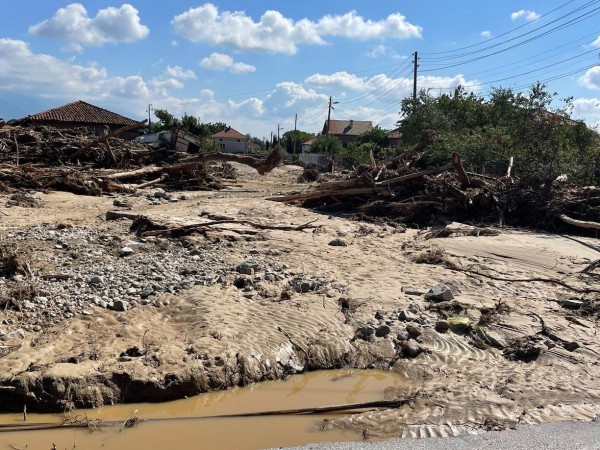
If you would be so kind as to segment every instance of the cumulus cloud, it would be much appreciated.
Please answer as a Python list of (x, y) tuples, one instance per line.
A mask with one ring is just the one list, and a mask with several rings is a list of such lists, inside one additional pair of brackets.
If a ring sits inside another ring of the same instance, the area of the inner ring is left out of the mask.
[(399, 54), (391, 47), (383, 45), (382, 43), (371, 48), (369, 52), (367, 52), (367, 56), (371, 58), (376, 59), (382, 57), (394, 59), (406, 59), (407, 57)]
[(583, 120), (590, 126), (600, 127), (600, 98), (578, 98), (573, 101), (573, 107), (572, 118)]
[(592, 90), (600, 89), (600, 66), (596, 66), (587, 70), (584, 75), (579, 78), (579, 84), (589, 89), (594, 89)]
[(174, 66), (172, 67), (168, 65), (165, 70), (165, 74), (170, 77), (177, 79), (196, 79), (196, 75), (193, 71), (188, 69), (184, 69), (180, 66)]
[(592, 42), (592, 46), (596, 47), (600, 47), (600, 36), (597, 37), (599, 38), (597, 38)]
[(492, 37), (492, 35), (491, 31), (487, 30), (485, 30), (480, 33), (481, 36), (487, 38)]
[(72, 3), (63, 8), (58, 9), (52, 18), (43, 21), (29, 27), (29, 32), (35, 35), (55, 38), (67, 41), (72, 49), (80, 51), (85, 47), (100, 47), (108, 43), (130, 43), (147, 37), (149, 33), (149, 28), (141, 23), (138, 10), (129, 4), (123, 4), (120, 8), (110, 7), (99, 10), (94, 18), (89, 17), (86, 9), (81, 3)]
[(327, 15), (316, 21), (305, 19), (297, 21), (284, 17), (280, 12), (272, 10), (266, 11), (257, 23), (243, 11), (219, 11), (216, 5), (207, 3), (199, 7), (193, 8), (174, 17), (172, 24), (176, 33), (194, 42), (206, 42), (216, 45), (222, 45), (239, 50), (255, 50), (279, 53), (296, 54), (299, 44), (325, 45), (325, 36), (334, 36), (362, 40), (391, 38), (398, 39), (421, 38), (422, 28), (408, 22), (405, 16), (395, 13), (382, 20), (374, 21), (363, 18), (354, 11), (341, 15)]
[(520, 11), (513, 12), (511, 15), (511, 20), (514, 21), (521, 19), (523, 19), (527, 21), (532, 21), (537, 20), (540, 16), (537, 12), (528, 10), (518, 10)]
[(208, 70), (219, 71), (223, 71), (227, 70), (232, 73), (239, 74), (251, 73), (256, 71), (256, 67), (242, 62), (235, 62), (231, 56), (221, 53), (215, 52), (210, 55), (202, 59), (199, 63), (200, 67)]

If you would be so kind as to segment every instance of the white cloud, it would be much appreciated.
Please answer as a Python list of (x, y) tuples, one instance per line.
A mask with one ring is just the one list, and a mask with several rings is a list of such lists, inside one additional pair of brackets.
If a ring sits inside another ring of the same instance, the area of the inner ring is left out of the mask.
[(178, 41), (174, 40), (171, 41), (171, 46), (176, 47), (179, 45)]
[(487, 30), (485, 30), (480, 33), (481, 36), (487, 38), (492, 37), (492, 35), (491, 31)]
[(305, 19), (297, 21), (284, 17), (280, 12), (271, 10), (265, 12), (257, 23), (243, 11), (219, 11), (215, 5), (207, 3), (199, 7), (194, 8), (174, 17), (171, 22), (176, 33), (194, 42), (206, 42), (216, 45), (222, 45), (239, 50), (255, 50), (279, 53), (296, 54), (299, 44), (326, 45), (325, 36), (336, 36), (362, 40), (391, 38), (398, 39), (421, 38), (421, 27), (409, 23), (404, 16), (398, 13), (392, 14), (385, 19), (378, 21), (367, 20), (352, 11), (343, 15), (327, 15), (315, 22)]
[(223, 71), (227, 70), (232, 73), (239, 74), (251, 73), (256, 71), (256, 67), (242, 62), (235, 62), (231, 56), (222, 53), (214, 52), (209, 56), (202, 59), (199, 63), (200, 67), (208, 70), (219, 71)]
[(600, 127), (600, 98), (578, 98), (573, 101), (574, 108), (571, 116), (575, 119), (580, 119), (585, 121), (590, 126)]
[(579, 84), (589, 89), (594, 89), (592, 90), (600, 89), (600, 66), (596, 66), (587, 70), (585, 74), (579, 78)]
[(522, 18), (526, 20), (527, 21), (532, 21), (537, 20), (540, 16), (537, 12), (528, 10), (518, 10), (520, 11), (513, 12), (511, 15), (511, 21), (515, 21)]
[(125, 78), (117, 77), (107, 82), (109, 86), (109, 93), (114, 96), (128, 98), (144, 98), (148, 97), (149, 93), (148, 87), (142, 78), (138, 76), (130, 76)]
[(310, 76), (305, 79), (305, 83), (310, 86), (323, 87), (334, 87), (342, 89), (362, 90), (366, 88), (365, 78), (361, 78), (342, 70), (341, 72), (337, 72), (330, 75), (326, 75), (318, 73)]
[(367, 54), (368, 57), (375, 59), (382, 57), (394, 59), (398, 60), (399, 59), (407, 59), (407, 57), (399, 54), (391, 47), (383, 45), (384, 44), (380, 44), (371, 48), (371, 49)]
[(600, 36), (599, 36), (592, 42), (592, 46), (595, 47), (600, 47)]
[(165, 74), (170, 77), (177, 79), (196, 79), (196, 75), (193, 70), (189, 70), (184, 69), (180, 66), (174, 66), (172, 67), (168, 65), (165, 70)]
[(30, 27), (29, 32), (36, 35), (60, 39), (68, 41), (72, 49), (80, 51), (85, 47), (99, 47), (109, 43), (133, 42), (147, 37), (149, 33), (148, 27), (141, 24), (137, 9), (129, 4), (123, 4), (120, 8), (110, 7), (99, 10), (95, 18), (90, 18), (85, 7), (79, 3), (72, 3), (65, 7), (58, 9), (53, 17)]

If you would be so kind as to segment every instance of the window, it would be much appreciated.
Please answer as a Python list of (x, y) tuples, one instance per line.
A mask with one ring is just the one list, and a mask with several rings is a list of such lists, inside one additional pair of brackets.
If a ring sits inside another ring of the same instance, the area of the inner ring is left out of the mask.
[(224, 151), (225, 149), (225, 143), (221, 143), (220, 145), (220, 149)]

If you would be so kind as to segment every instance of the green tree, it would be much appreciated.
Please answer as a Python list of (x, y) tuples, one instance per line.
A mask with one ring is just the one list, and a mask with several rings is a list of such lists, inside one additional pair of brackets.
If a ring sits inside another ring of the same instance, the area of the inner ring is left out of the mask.
[(330, 155), (337, 155), (341, 154), (344, 150), (341, 140), (335, 136), (329, 136), (321, 134), (314, 138), (310, 148), (310, 153), (322, 153)]
[(284, 133), (281, 138), (281, 142), (282, 146), (288, 153), (295, 154), (301, 153), (302, 143), (307, 141), (314, 137), (314, 134), (313, 134), (299, 130), (291, 130)]

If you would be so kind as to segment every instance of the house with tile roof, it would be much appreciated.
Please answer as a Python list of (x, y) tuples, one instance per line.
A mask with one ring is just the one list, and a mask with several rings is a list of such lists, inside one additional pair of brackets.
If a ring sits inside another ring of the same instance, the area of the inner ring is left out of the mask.
[(218, 147), (220, 152), (227, 153), (247, 153), (249, 138), (230, 127), (212, 135), (211, 137)]
[(139, 125), (143, 127), (145, 124), (97, 106), (79, 100), (56, 108), (46, 110), (26, 117), (18, 121), (33, 126), (51, 126), (57, 128), (74, 128), (83, 126), (87, 127), (96, 128), (98, 134), (103, 134), (106, 132), (111, 132), (123, 127)]
[(314, 138), (312, 138), (306, 141), (301, 144), (301, 153), (304, 154), (309, 152), (312, 145), (314, 141)]
[(322, 134), (327, 134), (328, 129), (330, 135), (334, 135), (340, 139), (344, 147), (345, 147), (356, 138), (364, 133), (371, 131), (373, 128), (372, 121), (342, 120), (330, 120), (325, 122), (323, 129)]

